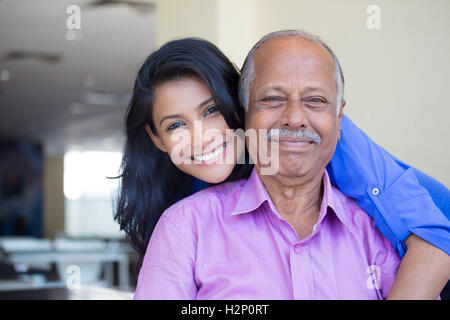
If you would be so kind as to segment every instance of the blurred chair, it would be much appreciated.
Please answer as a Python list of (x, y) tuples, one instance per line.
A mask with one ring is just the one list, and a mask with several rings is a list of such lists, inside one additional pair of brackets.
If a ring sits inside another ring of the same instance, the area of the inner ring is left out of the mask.
[(0, 237), (0, 290), (8, 290), (40, 287), (47, 282), (48, 279), (54, 279), (58, 277), (50, 261), (29, 261), (23, 264), (20, 260), (15, 260), (13, 257), (41, 252), (47, 253), (52, 251), (52, 244), (50, 240), (46, 239), (39, 239), (31, 237), (8, 236), (6, 237)]
[(57, 253), (61, 253), (60, 257), (67, 257), (67, 259), (63, 259), (59, 258), (56, 264), (58, 272), (63, 282), (66, 283), (70, 278), (74, 276), (74, 273), (79, 272), (80, 285), (93, 285), (106, 286), (112, 282), (106, 283), (108, 282), (101, 281), (101, 275), (105, 263), (101, 260), (101, 256), (97, 258), (92, 256), (92, 253), (101, 252), (106, 249), (106, 242), (102, 240), (89, 240), (61, 238), (56, 238), (53, 242), (53, 247)]
[[(28, 237), (10, 237), (4, 238), (0, 237), (0, 263), (9, 275), (0, 280), (0, 290), (31, 288), (36, 288), (73, 286), (77, 287), (89, 285), (89, 286), (114, 287), (116, 283), (114, 264), (118, 263), (117, 276), (118, 286), (122, 289), (128, 290), (130, 286), (129, 261), (130, 248), (124, 243), (116, 241), (109, 241), (98, 239), (82, 239), (59, 237), (52, 241), (47, 239), (39, 239)], [(49, 283), (46, 273), (52, 272), (57, 275)], [(37, 268), (30, 273), (31, 268)]]

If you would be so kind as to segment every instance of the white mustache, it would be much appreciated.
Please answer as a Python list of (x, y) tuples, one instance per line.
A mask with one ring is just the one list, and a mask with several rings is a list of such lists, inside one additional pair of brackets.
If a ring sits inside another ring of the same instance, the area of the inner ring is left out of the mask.
[(312, 140), (312, 142), (316, 144), (320, 144), (321, 142), (321, 138), (319, 134), (314, 132), (312, 132), (305, 130), (292, 131), (288, 129), (270, 129), (268, 133), (267, 134), (267, 139), (270, 141), (275, 138), (276, 141), (278, 137), (285, 136), (289, 136), (297, 138), (306, 138)]

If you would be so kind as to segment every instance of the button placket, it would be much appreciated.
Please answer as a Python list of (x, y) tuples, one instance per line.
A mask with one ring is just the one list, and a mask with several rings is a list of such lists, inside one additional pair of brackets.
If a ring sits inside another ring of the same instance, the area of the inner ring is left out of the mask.
[[(314, 277), (312, 271), (311, 259), (308, 252), (306, 247), (304, 247), (297, 243), (291, 247), (290, 255), (291, 279), (292, 280), (293, 296), (294, 299), (307, 300), (314, 298)], [(295, 248), (301, 248), (301, 254), (296, 252)]]

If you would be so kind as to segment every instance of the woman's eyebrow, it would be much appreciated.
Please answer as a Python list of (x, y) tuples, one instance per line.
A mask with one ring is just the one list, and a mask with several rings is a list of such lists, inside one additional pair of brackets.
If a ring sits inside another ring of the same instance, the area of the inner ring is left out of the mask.
[(179, 114), (171, 114), (173, 115), (169, 115), (165, 116), (161, 119), (159, 125), (160, 123), (160, 127), (161, 125), (164, 120), (166, 120), (174, 118), (179, 118), (182, 116)]
[(202, 107), (207, 104), (213, 100), (215, 99), (211, 96), (211, 97), (207, 99), (201, 103), (195, 108), (198, 109)]
[[(182, 116), (179, 114), (171, 114), (173, 115), (168, 115), (163, 117), (160, 121), (160, 125), (161, 127), (162, 122), (166, 120), (175, 118), (179, 118)], [(211, 95), (211, 97), (200, 103), (196, 108), (197, 109), (198, 109), (202, 107), (213, 100), (214, 99)]]

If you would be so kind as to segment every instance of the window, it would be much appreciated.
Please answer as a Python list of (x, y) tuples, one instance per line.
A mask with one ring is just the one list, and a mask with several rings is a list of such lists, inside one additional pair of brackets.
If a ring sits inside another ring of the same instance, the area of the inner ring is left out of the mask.
[(119, 225), (113, 220), (113, 200), (117, 198), (118, 179), (109, 179), (106, 177), (114, 177), (118, 175), (122, 154), (123, 153), (117, 152), (85, 151), (68, 151), (64, 156), (64, 183), (65, 205), (65, 231), (69, 236), (86, 237), (98, 237), (119, 238), (125, 236), (124, 232), (119, 230)]

